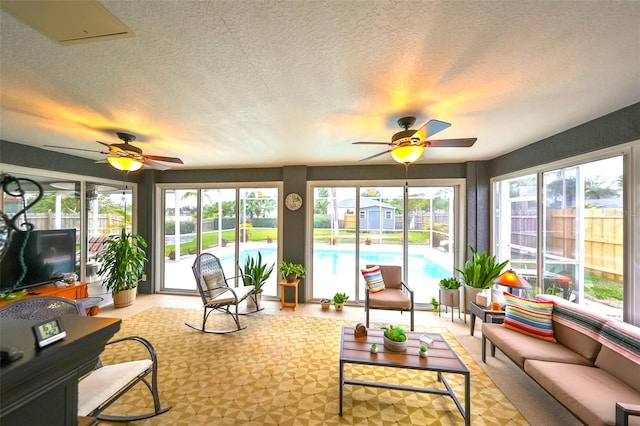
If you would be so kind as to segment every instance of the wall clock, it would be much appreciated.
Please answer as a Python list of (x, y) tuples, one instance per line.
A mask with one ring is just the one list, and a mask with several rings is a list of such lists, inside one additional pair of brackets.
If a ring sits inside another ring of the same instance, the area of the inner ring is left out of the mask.
[(301, 208), (303, 202), (302, 198), (299, 194), (295, 193), (292, 193), (288, 194), (285, 200), (285, 205), (289, 210), (294, 211), (295, 211)]

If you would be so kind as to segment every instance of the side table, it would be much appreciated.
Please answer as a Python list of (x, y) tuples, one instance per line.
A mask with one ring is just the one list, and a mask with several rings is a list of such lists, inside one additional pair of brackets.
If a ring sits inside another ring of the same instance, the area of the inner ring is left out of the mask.
[(505, 313), (504, 311), (499, 311), (491, 310), (489, 307), (480, 305), (474, 302), (471, 302), (469, 311), (470, 315), (470, 335), (473, 336), (474, 334), (475, 322), (477, 316), (484, 322), (497, 323), (503, 323), (504, 319)]
[[(285, 280), (280, 281), (279, 286), (280, 284), (281, 290), (280, 288), (281, 294), (281, 310), (284, 308), (291, 308), (295, 311), (298, 306), (298, 285), (301, 279), (297, 279), (292, 282), (288, 282)], [(285, 289), (288, 287), (293, 287), (294, 289), (295, 298), (293, 303), (289, 302), (285, 302)]]

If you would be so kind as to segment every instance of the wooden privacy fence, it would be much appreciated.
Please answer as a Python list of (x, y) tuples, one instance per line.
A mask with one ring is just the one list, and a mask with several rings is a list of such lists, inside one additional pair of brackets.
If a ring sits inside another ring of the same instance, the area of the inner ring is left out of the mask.
[[(94, 224), (93, 215), (89, 215), (89, 226), (90, 234), (93, 234), (96, 228), (100, 235), (118, 234), (122, 228), (123, 220), (122, 215), (118, 214), (98, 214), (98, 223)], [(28, 218), (29, 222), (35, 226), (35, 229), (56, 229), (56, 215), (52, 212), (47, 213), (29, 213)], [(63, 213), (60, 218), (60, 224), (59, 229), (80, 229), (80, 218), (78, 213)]]
[[(584, 218), (584, 254), (585, 268), (609, 276), (621, 276), (623, 272), (623, 210), (619, 208), (588, 208), (583, 210)], [(566, 209), (549, 209), (547, 228), (547, 253), (574, 259), (576, 251), (576, 216), (574, 207)]]

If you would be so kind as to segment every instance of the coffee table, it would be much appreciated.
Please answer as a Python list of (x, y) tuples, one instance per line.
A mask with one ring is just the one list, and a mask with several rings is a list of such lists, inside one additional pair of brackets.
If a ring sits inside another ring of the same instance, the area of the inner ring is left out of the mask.
[[(383, 329), (367, 329), (368, 334), (362, 337), (354, 337), (354, 327), (342, 327), (340, 354), (340, 363), (339, 416), (343, 414), (343, 393), (345, 384), (409, 391), (442, 395), (451, 397), (464, 419), (466, 425), (470, 425), (470, 372), (440, 333), (405, 332), (408, 338), (407, 349), (401, 352), (393, 352), (386, 349), (383, 343)], [(386, 383), (357, 380), (345, 378), (344, 369), (345, 364), (358, 364), (436, 372), (438, 381), (444, 385), (445, 389), (425, 388)], [(443, 375), (449, 373), (463, 375), (465, 380), (464, 408)], [(422, 343), (418, 340), (421, 334), (425, 334), (434, 341), (428, 347), (428, 358), (421, 358), (418, 354), (418, 348)], [(370, 347), (373, 342), (377, 342), (378, 354), (370, 353)]]

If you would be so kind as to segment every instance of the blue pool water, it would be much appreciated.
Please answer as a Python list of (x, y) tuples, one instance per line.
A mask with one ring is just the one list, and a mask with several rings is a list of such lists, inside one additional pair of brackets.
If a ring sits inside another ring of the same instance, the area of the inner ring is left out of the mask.
[[(355, 271), (355, 258), (352, 252), (347, 252), (334, 249), (322, 249), (314, 249), (314, 275), (341, 275), (348, 271)], [(409, 254), (409, 276), (411, 280), (434, 279), (438, 280), (451, 276), (453, 271), (451, 271), (420, 254)], [(390, 251), (360, 251), (360, 267), (364, 268), (367, 264), (387, 264), (402, 265), (402, 253)], [(242, 266), (247, 256), (255, 257), (260, 250), (264, 262), (270, 264), (276, 261), (276, 248), (246, 249), (241, 256), (240, 262)]]

